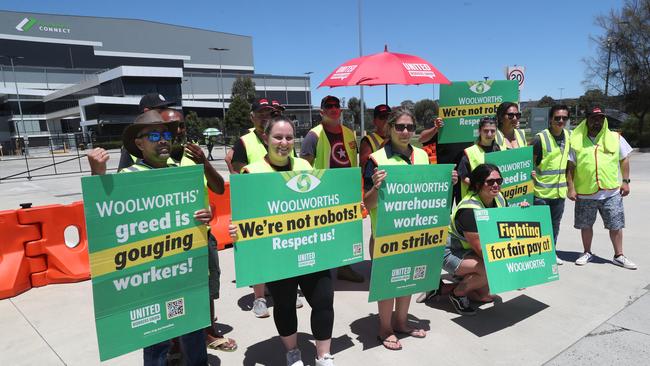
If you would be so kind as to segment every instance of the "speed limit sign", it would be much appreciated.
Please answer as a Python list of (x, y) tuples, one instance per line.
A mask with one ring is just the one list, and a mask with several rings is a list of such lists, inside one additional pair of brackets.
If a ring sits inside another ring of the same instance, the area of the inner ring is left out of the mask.
[(508, 66), (507, 69), (506, 76), (507, 80), (517, 80), (518, 82), (519, 90), (523, 89), (525, 78), (525, 68), (522, 66)]

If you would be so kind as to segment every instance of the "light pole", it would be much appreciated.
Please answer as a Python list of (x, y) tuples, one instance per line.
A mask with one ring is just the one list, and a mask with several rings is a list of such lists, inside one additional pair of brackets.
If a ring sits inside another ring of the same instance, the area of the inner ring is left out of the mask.
[[(309, 95), (308, 88), (309, 90), (310, 80), (310, 75), (314, 73), (311, 71), (309, 71), (304, 73), (307, 77), (307, 79), (305, 79), (305, 86), (306, 102), (308, 103), (309, 107), (309, 114), (308, 118), (309, 128), (313, 127), (312, 124), (312, 104)], [(309, 84), (308, 82), (309, 79)]]
[(611, 59), (612, 47), (612, 37), (608, 35), (606, 42), (607, 42), (608, 52), (607, 68), (606, 71), (605, 90), (604, 94), (606, 98), (608, 95), (609, 78), (610, 72)]
[(221, 53), (225, 51), (229, 51), (229, 48), (224, 48), (212, 47), (208, 49), (217, 52), (219, 65), (219, 74), (221, 94), (222, 109), (222, 113), (224, 132), (223, 130), (224, 136), (224, 152), (226, 152), (226, 146), (227, 128), (225, 120), (225, 93), (223, 85), (222, 68), (222, 62)]
[(560, 91), (560, 97), (559, 101), (561, 102), (563, 98), (563, 91), (565, 88), (563, 87), (558, 88)]
[[(24, 118), (21, 103), (17, 81), (17, 75), (15, 71), (14, 59), (25, 59), (21, 56), (16, 56), (0, 55), (0, 57), (9, 58), (12, 69), (12, 72), (14, 76), (14, 81), (19, 110), (21, 122), (25, 131), (25, 137), (23, 138), (24, 152), (25, 161), (27, 170), (28, 180), (32, 180), (31, 179), (30, 171), (27, 158), (28, 152), (28, 139), (26, 127), (24, 122)], [(17, 125), (16, 130), (18, 137), (17, 142), (20, 137), (20, 130)]]
[[(363, 86), (360, 86), (360, 121), (361, 127), (360, 135), (361, 137), (365, 136), (365, 110), (364, 93)], [(358, 22), (359, 44), (359, 57), (363, 56), (362, 47), (362, 0), (358, 0)]]

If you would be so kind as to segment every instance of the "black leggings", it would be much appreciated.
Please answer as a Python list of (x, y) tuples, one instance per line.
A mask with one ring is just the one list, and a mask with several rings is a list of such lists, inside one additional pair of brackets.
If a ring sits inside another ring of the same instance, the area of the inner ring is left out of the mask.
[(311, 319), (312, 334), (316, 340), (326, 340), (331, 338), (334, 318), (333, 301), (333, 290), (330, 271), (328, 270), (267, 283), (267, 287), (273, 299), (273, 313), (275, 324), (279, 334), (284, 337), (289, 336), (297, 332), (297, 322), (296, 307), (297, 289), (299, 285), (307, 301), (312, 308)]

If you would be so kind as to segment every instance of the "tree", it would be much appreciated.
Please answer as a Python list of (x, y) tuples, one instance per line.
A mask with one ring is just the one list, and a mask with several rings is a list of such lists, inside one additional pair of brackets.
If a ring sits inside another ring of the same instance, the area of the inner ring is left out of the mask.
[(253, 127), (250, 118), (251, 106), (243, 96), (239, 95), (234, 95), (225, 116), (225, 128), (224, 135), (233, 135), (240, 136), (242, 129)]
[(189, 140), (198, 141), (202, 138), (202, 134), (205, 129), (210, 128), (217, 128), (223, 131), (221, 124), (221, 120), (215, 117), (211, 118), (206, 118), (198, 117), (197, 112), (191, 111), (185, 116), (186, 132)]
[(412, 100), (405, 100), (401, 102), (400, 106), (405, 107), (413, 111), (415, 104)]
[[(353, 97), (348, 100), (347, 105), (347, 109), (343, 113), (343, 121), (346, 122), (356, 130), (360, 130), (361, 118), (360, 112), (361, 110), (361, 103), (359, 98)], [(371, 130), (372, 128), (372, 111), (365, 108), (364, 122), (366, 131)]]
[(591, 106), (599, 105), (603, 108), (609, 105), (606, 99), (608, 99), (600, 89), (590, 89), (583, 94), (578, 100), (578, 105), (581, 110), (585, 110)]
[(252, 104), (256, 98), (255, 84), (251, 78), (247, 76), (240, 76), (233, 82), (231, 93), (233, 97), (237, 95), (242, 96), (250, 104)]
[(427, 126), (429, 124), (437, 117), (438, 113), (438, 103), (430, 99), (423, 99), (415, 103), (414, 108), (414, 112), (416, 119), (416, 124), (421, 127)]
[(639, 137), (644, 136), (644, 129), (646, 118), (650, 111), (650, 46), (650, 0), (624, 0), (621, 10), (613, 9), (607, 14), (596, 17), (596, 23), (603, 31), (601, 35), (591, 37), (597, 46), (597, 54), (586, 60), (587, 69), (586, 73), (588, 85), (598, 85), (605, 81), (605, 89), (616, 94), (621, 94), (626, 112), (633, 115), (641, 123), (637, 123), (637, 133)]
[(545, 95), (538, 101), (537, 107), (549, 107), (553, 106), (556, 102), (555, 101), (552, 97)]

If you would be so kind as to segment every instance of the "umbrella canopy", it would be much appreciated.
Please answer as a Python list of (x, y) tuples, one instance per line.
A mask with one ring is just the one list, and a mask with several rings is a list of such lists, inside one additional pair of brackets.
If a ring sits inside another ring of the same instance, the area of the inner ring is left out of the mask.
[(450, 81), (429, 62), (417, 56), (405, 54), (388, 52), (386, 47), (384, 51), (376, 54), (355, 58), (344, 63), (335, 69), (319, 86), (339, 87), (344, 86), (368, 86), (393, 84), (404, 85), (435, 84), (450, 84)]
[(203, 131), (203, 135), (206, 136), (217, 136), (221, 135), (221, 131), (215, 128), (208, 128)]

